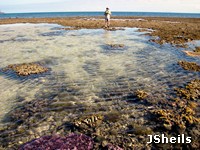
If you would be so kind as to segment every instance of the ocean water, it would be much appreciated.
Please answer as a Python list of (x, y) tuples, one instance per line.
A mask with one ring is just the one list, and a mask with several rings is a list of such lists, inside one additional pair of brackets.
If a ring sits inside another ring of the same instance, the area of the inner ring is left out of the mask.
[[(47, 95), (58, 94), (67, 102), (68, 100), (73, 103), (82, 102), (96, 106), (95, 100), (103, 101), (107, 98), (101, 95), (110, 94), (109, 98), (116, 99), (120, 98), (114, 92), (120, 92), (126, 94), (137, 89), (141, 89), (146, 91), (157, 97), (167, 98), (167, 94), (173, 90), (173, 88), (181, 86), (192, 79), (199, 77), (199, 73), (192, 72), (183, 70), (177, 63), (180, 60), (196, 61), (200, 63), (198, 59), (185, 56), (181, 50), (168, 44), (161, 46), (148, 41), (150, 39), (142, 34), (144, 33), (137, 32), (138, 28), (128, 28), (114, 32), (101, 29), (84, 29), (72, 31), (62, 30), (62, 26), (54, 24), (15, 24), (11, 25), (0, 25), (0, 68), (4, 68), (10, 64), (14, 64), (34, 62), (40, 62), (51, 70), (47, 75), (37, 78), (25, 78), (19, 79), (13, 74), (8, 74), (0, 73), (0, 92), (1, 96), (0, 103), (0, 121), (4, 118), (6, 114), (20, 104), (21, 101), (31, 101), (35, 99), (52, 98)], [(108, 44), (123, 44), (126, 46), (121, 49), (109, 49)]]
[[(104, 13), (102, 12), (45, 12), (39, 13), (39, 12), (37, 13), (10, 13), (0, 14), (0, 18), (35, 18), (52, 17), (68, 17), (85, 16), (103, 16)], [(171, 17), (188, 18), (200, 18), (200, 14), (198, 13), (172, 13), (154, 12), (112, 12), (112, 15), (115, 16), (128, 16), (151, 17)]]

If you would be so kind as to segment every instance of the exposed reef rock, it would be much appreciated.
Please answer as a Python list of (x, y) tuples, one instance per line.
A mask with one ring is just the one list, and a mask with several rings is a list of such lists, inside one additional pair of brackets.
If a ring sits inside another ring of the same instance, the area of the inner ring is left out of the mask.
[(180, 88), (174, 89), (178, 92), (176, 93), (181, 97), (186, 98), (188, 100), (199, 100), (200, 98), (200, 80), (198, 79), (192, 81), (184, 88)]
[(183, 51), (189, 56), (196, 57), (200, 57), (200, 52), (196, 52), (188, 51)]
[(188, 56), (194, 56), (192, 57), (198, 56), (196, 57), (200, 56), (200, 47), (196, 47), (194, 51), (186, 51), (188, 50), (184, 51)]
[[(154, 31), (148, 34), (155, 37), (159, 37), (159, 40), (155, 42), (162, 44), (163, 43), (169, 43), (174, 45), (185, 46), (185, 42), (189, 42), (195, 40), (200, 40), (200, 19), (198, 18), (185, 18), (153, 17), (143, 17), (123, 16), (113, 16), (111, 22), (112, 28), (125, 27), (149, 28), (150, 28)], [(53, 18), (19, 18), (5, 19), (1, 20), (0, 24), (22, 23), (56, 23), (64, 26), (68, 26), (81, 28), (94, 29), (101, 28), (105, 25), (104, 18), (102, 17), (97, 17), (93, 18), (83, 16), (85, 17), (69, 17), (59, 18), (61, 17)]]
[(88, 116), (84, 116), (74, 121), (74, 125), (77, 127), (81, 128), (86, 129), (94, 128), (101, 124), (104, 118), (102, 115), (98, 114), (93, 114), (95, 115)]
[(33, 63), (24, 63), (22, 64), (16, 64), (10, 65), (3, 69), (3, 71), (7, 71), (10, 70), (14, 71), (17, 75), (22, 76), (28, 76), (32, 74), (40, 74), (48, 71), (48, 68), (46, 68), (40, 65), (41, 64)]
[(112, 27), (114, 28), (104, 28), (105, 30), (110, 31), (125, 30), (124, 28), (116, 28)]
[(195, 52), (200, 52), (200, 47), (196, 47), (194, 51)]
[(152, 30), (147, 28), (141, 28), (136, 31), (140, 32), (152, 32)]
[(118, 49), (122, 49), (126, 46), (123, 44), (107, 44), (107, 47), (110, 49), (114, 49), (112, 50)]
[[(167, 133), (170, 135), (176, 135), (184, 134), (191, 137), (193, 141), (188, 145), (193, 149), (198, 149), (199, 145), (199, 132), (195, 132), (199, 129), (200, 125), (199, 110), (199, 103), (200, 89), (199, 80), (193, 80), (184, 88), (176, 89), (178, 95), (174, 98), (170, 99), (167, 100), (168, 104), (162, 105), (158, 108), (151, 110), (150, 111), (152, 115), (153, 115), (151, 119), (155, 121), (156, 125), (157, 126), (153, 129), (156, 131), (157, 130), (161, 130), (166, 132), (163, 133)], [(185, 144), (181, 144), (178, 146), (180, 150), (183, 147), (187, 147), (189, 146)], [(157, 144), (156, 147), (163, 147), (168, 146), (165, 144), (161, 145)]]
[(193, 71), (200, 71), (200, 66), (194, 62), (180, 61), (177, 63), (184, 68), (182, 69)]
[(153, 113), (156, 117), (156, 120), (161, 123), (161, 125), (164, 129), (168, 130), (172, 130), (176, 132), (181, 133), (185, 131), (186, 127), (188, 127), (194, 124), (199, 124), (200, 122), (200, 118), (197, 118), (193, 115), (195, 115), (194, 109), (193, 111), (190, 107), (185, 107), (187, 108), (181, 109), (179, 112), (167, 109), (162, 109), (153, 111)]
[(137, 90), (135, 94), (136, 94), (137, 98), (141, 99), (145, 99), (148, 95), (148, 93), (142, 90)]
[(82, 28), (78, 27), (69, 27), (65, 28), (60, 28), (63, 30), (80, 30)]

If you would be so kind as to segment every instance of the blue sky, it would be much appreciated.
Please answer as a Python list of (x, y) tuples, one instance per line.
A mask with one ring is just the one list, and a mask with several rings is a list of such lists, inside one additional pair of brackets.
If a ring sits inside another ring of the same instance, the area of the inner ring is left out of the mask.
[(123, 11), (144, 12), (177, 12), (196, 13), (200, 13), (200, 0), (0, 0), (0, 10), (7, 13), (32, 12), (58, 12), (79, 11), (104, 11), (105, 7), (109, 7), (112, 11)]

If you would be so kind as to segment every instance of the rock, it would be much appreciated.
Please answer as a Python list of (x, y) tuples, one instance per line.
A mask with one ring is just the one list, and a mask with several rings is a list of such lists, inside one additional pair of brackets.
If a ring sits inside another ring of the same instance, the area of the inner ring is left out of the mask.
[(186, 55), (194, 57), (200, 57), (200, 52), (196, 52), (188, 51), (183, 51), (187, 54)]
[(85, 116), (81, 117), (74, 121), (74, 125), (77, 127), (85, 129), (89, 129), (94, 128), (100, 125), (102, 122), (104, 118), (105, 117), (100, 114), (94, 114), (90, 116)]
[(182, 69), (193, 71), (200, 71), (200, 66), (194, 62), (193, 62), (179, 61), (178, 64), (184, 68)]
[(102, 146), (105, 147), (107, 146), (108, 142), (104, 140), (103, 142), (102, 140)]
[(200, 52), (200, 47), (195, 47), (194, 53), (195, 52)]
[[(175, 89), (177, 93), (178, 96), (185, 98), (188, 100), (198, 100), (200, 97), (200, 80), (196, 79), (197, 80), (192, 80), (189, 84), (184, 87), (186, 88), (181, 88)], [(191, 103), (190, 101), (189, 105), (191, 106), (191, 104), (193, 108), (195, 108), (197, 104), (195, 103)]]
[(125, 47), (125, 45), (123, 44), (107, 44), (107, 47), (112, 50), (119, 49), (124, 49)]
[(8, 70), (12, 70), (18, 74), (20, 76), (28, 76), (32, 74), (38, 74), (43, 73), (48, 71), (48, 68), (46, 68), (36, 63), (25, 63), (21, 64), (18, 64), (10, 65), (5, 68)]
[(105, 30), (110, 31), (125, 30), (124, 28), (116, 28), (112, 27), (114, 28), (104, 28)]
[(69, 28), (63, 28), (61, 29), (68, 30), (80, 30), (82, 28), (78, 27), (71, 27)]
[(135, 94), (136, 94), (136, 96), (140, 99), (144, 99), (148, 96), (147, 92), (146, 92), (142, 90), (137, 90)]

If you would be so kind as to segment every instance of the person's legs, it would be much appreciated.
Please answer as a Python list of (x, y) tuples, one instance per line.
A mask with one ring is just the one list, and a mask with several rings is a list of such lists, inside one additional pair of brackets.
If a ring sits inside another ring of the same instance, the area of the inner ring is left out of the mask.
[(110, 25), (110, 20), (108, 20), (107, 22), (107, 26), (109, 29)]
[(105, 28), (109, 27), (108, 26), (108, 19), (105, 19)]

